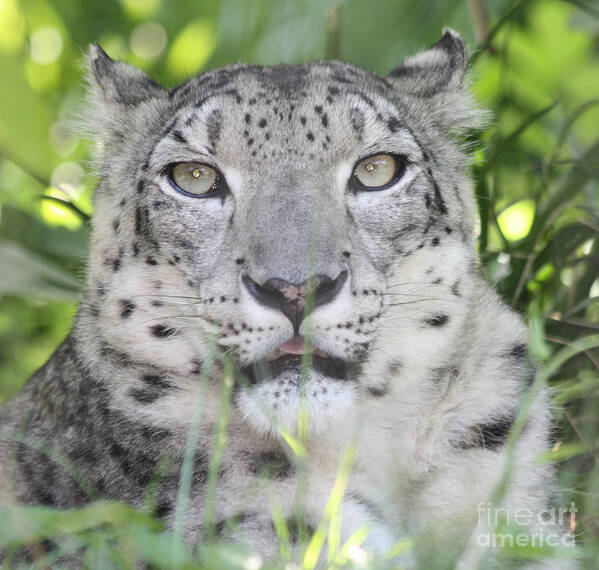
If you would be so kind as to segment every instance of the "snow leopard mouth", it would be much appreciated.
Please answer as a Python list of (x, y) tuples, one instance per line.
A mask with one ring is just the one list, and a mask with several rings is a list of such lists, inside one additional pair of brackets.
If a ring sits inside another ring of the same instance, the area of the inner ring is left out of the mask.
[(299, 380), (303, 370), (312, 370), (330, 379), (342, 381), (350, 380), (356, 377), (360, 368), (358, 363), (342, 359), (325, 353), (317, 348), (308, 348), (301, 337), (295, 337), (276, 348), (264, 358), (259, 359), (247, 366), (243, 367), (242, 371), (252, 385), (274, 380), (285, 372), (290, 372), (296, 374)]

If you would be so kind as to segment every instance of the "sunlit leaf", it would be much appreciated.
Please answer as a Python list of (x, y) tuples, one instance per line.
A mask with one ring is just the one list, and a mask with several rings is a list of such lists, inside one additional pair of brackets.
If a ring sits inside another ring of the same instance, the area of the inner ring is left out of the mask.
[(182, 79), (193, 75), (202, 69), (215, 48), (216, 42), (216, 34), (212, 22), (208, 20), (196, 20), (186, 25), (183, 29), (176, 37), (169, 51), (167, 59), (167, 67), (170, 74), (177, 79)]
[(531, 228), (534, 216), (535, 204), (532, 200), (521, 200), (503, 211), (498, 217), (498, 223), (504, 236), (512, 241), (517, 241), (525, 237)]

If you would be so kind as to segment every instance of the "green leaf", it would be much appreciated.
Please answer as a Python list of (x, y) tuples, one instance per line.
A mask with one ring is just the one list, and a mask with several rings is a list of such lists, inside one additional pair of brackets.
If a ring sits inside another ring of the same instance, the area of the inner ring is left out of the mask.
[(0, 267), (4, 268), (0, 274), (0, 295), (30, 296), (42, 299), (48, 299), (65, 301), (70, 301), (78, 299), (82, 284), (76, 277), (49, 261), (16, 243), (0, 241)]
[(8, 206), (3, 206), (0, 222), (0, 240), (18, 243), (26, 248), (57, 260), (75, 262), (78, 266), (87, 255), (88, 241), (88, 232), (85, 225), (74, 231), (59, 227), (52, 227), (44, 223), (38, 218), (20, 209)]
[(17, 506), (0, 509), (0, 545), (5, 547), (26, 545), (43, 539), (69, 534), (81, 533), (105, 525), (118, 525), (127, 526), (137, 523), (143, 523), (151, 527), (158, 528), (157, 523), (153, 522), (151, 518), (122, 503), (104, 502), (99, 502), (78, 510), (62, 510), (43, 507), (33, 507)]

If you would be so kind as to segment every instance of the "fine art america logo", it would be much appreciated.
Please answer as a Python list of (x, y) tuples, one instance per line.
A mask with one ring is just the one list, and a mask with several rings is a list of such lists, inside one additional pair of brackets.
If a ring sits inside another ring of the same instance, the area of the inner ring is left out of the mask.
[(574, 534), (576, 526), (576, 514), (579, 510), (574, 502), (565, 507), (547, 507), (541, 510), (534, 510), (523, 508), (512, 510), (493, 506), (488, 502), (481, 502), (478, 506), (478, 524), (481, 531), (477, 537), (478, 546), (495, 548), (532, 547), (547, 547), (554, 548), (562, 546), (574, 546), (575, 541)]

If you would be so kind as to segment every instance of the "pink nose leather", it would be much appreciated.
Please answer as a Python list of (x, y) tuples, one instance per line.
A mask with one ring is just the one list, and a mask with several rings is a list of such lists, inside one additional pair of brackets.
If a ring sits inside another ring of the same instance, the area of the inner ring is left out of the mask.
[(286, 342), (278, 347), (280, 350), (289, 354), (304, 354), (305, 351), (304, 346), (304, 341), (303, 337), (299, 336), (295, 336), (290, 340)]
[(292, 283), (280, 281), (275, 279), (270, 282), (271, 286), (280, 292), (287, 300), (290, 303), (298, 309), (303, 311), (305, 304), (305, 300), (310, 288), (313, 291), (317, 289), (322, 280), (317, 276), (313, 276), (303, 283), (298, 285)]

